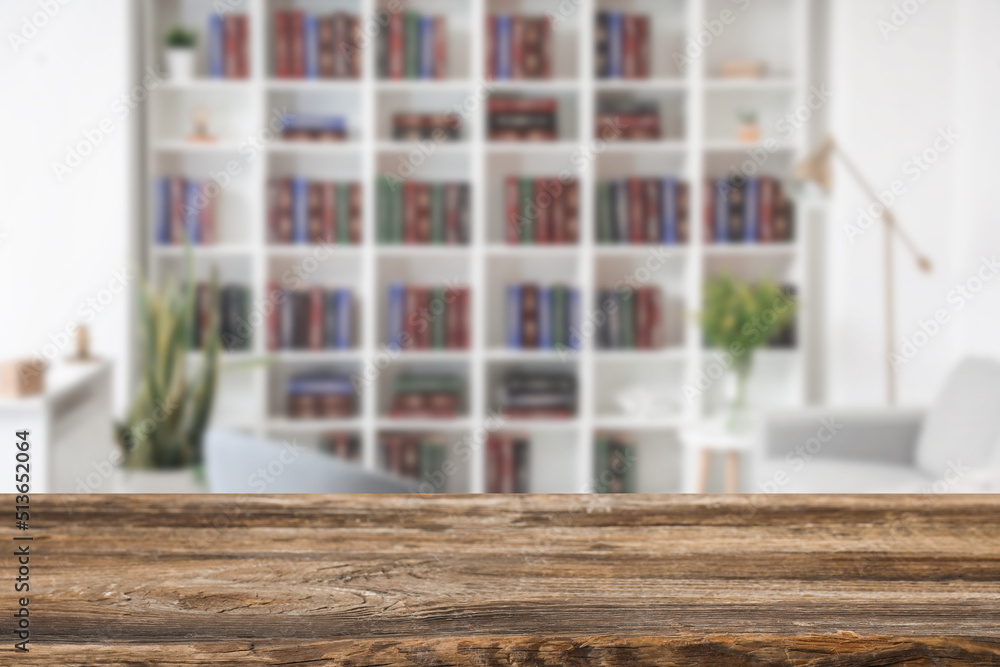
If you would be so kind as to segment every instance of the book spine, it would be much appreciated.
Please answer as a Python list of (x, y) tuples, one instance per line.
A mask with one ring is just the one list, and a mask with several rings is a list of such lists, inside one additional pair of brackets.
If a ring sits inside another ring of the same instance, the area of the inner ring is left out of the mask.
[(661, 232), (662, 225), (660, 216), (661, 212), (660, 200), (661, 196), (661, 185), (659, 181), (655, 179), (649, 179), (644, 181), (644, 207), (645, 233), (645, 241), (648, 243), (660, 243), (662, 239)]
[[(572, 349), (576, 351), (580, 350), (582, 342), (581, 338), (577, 333), (581, 331), (582, 315), (582, 308), (580, 290), (576, 288), (572, 288), (568, 290), (567, 321), (567, 345)], [(573, 335), (575, 331), (578, 335)]]
[(337, 239), (337, 187), (335, 183), (331, 182), (324, 182), (321, 186), (321, 241), (327, 243), (335, 243)]
[(280, 333), (280, 347), (283, 349), (293, 349), (295, 345), (295, 293), (287, 289), (282, 289), (283, 299), (281, 300)]
[(415, 79), (419, 77), (420, 55), (420, 17), (415, 11), (408, 11), (405, 15), (405, 33), (404, 38), (405, 60), (405, 76), (409, 79)]
[(496, 36), (497, 26), (497, 17), (491, 14), (486, 17), (485, 33), (486, 47), (485, 51), (486, 55), (485, 71), (487, 80), (492, 80), (497, 78), (497, 71), (496, 67), (497, 61), (497, 40)]
[(636, 292), (636, 323), (635, 327), (636, 343), (636, 349), (649, 349), (649, 308), (648, 304), (649, 298), (649, 288), (646, 286), (640, 286)]
[(714, 180), (713, 194), (714, 230), (713, 237), (714, 241), (720, 243), (728, 240), (728, 219), (729, 211), (728, 192), (730, 187), (727, 181), (723, 179)]
[(538, 288), (534, 285), (527, 284), (521, 286), (521, 311), (520, 315), (521, 333), (521, 347), (529, 349), (537, 348), (538, 344)]
[(774, 237), (775, 189), (776, 181), (771, 177), (764, 176), (760, 180), (760, 211), (759, 215), (760, 223), (760, 241), (765, 243), (774, 242)]
[(521, 323), (521, 286), (517, 285), (511, 285), (507, 287), (507, 343), (509, 348), (516, 349), (521, 349), (522, 346), (521, 335), (522, 328)]
[(325, 79), (334, 78), (335, 74), (335, 70), (334, 61), (338, 52), (337, 45), (335, 41), (335, 34), (334, 21), (333, 17), (327, 16), (317, 18), (318, 28), (318, 52), (317, 56), (318, 64), (318, 76)]
[(645, 237), (644, 230), (643, 194), (642, 181), (638, 178), (630, 178), (629, 183), (629, 221), (630, 239), (633, 244), (639, 244), (643, 243)]
[(225, 78), (237, 78), (238, 74), (238, 29), (236, 15), (229, 14), (223, 17), (224, 65), (224, 74)]
[(650, 20), (648, 16), (636, 16), (636, 39), (637, 43), (636, 68), (635, 77), (644, 79), (649, 77), (650, 63)]
[(610, 195), (609, 190), (610, 184), (606, 182), (596, 183), (595, 187), (597, 200), (596, 205), (596, 241), (600, 244), (606, 244), (612, 241), (613, 236), (611, 231), (610, 222), (611, 224)]
[(419, 214), (418, 205), (418, 185), (412, 181), (407, 181), (404, 186), (405, 193), (403, 198), (404, 208), (404, 239), (406, 244), (414, 244), (418, 242), (418, 218)]
[(553, 309), (552, 291), (551, 287), (544, 286), (539, 288), (538, 293), (538, 330), (539, 348), (546, 349), (552, 349), (554, 345), (553, 326)]
[(275, 75), (279, 78), (287, 78), (291, 77), (290, 30), (291, 23), (290, 14), (287, 10), (277, 10), (274, 16), (274, 30), (273, 39), (275, 54)]
[(349, 29), (349, 20), (347, 16), (344, 12), (337, 12), (333, 17), (333, 41), (335, 45), (335, 49), (332, 60), (333, 74), (335, 78), (347, 78), (349, 70), (348, 53)]
[(401, 283), (392, 283), (389, 288), (389, 294), (387, 320), (388, 324), (388, 344), (395, 349), (401, 349), (405, 330), (405, 316), (407, 303), (406, 287)]
[(746, 181), (744, 196), (744, 210), (743, 241), (750, 243), (756, 243), (759, 237), (760, 219), (759, 221), (760, 205), (760, 180), (757, 178), (751, 178)]
[(225, 68), (224, 22), (223, 16), (216, 13), (209, 16), (208, 44), (209, 75), (213, 78), (222, 78), (226, 75)]
[(433, 77), (437, 79), (443, 79), (447, 77), (447, 20), (445, 16), (439, 16), (435, 18), (433, 31), (435, 40)]
[(362, 191), (362, 186), (360, 182), (354, 182), (349, 184), (348, 189), (349, 193), (350, 221), (349, 227), (350, 231), (350, 243), (356, 245), (360, 244), (362, 240), (362, 200), (363, 196)]
[(496, 79), (510, 79), (512, 75), (512, 66), (511, 62), (512, 54), (512, 17), (508, 15), (501, 15), (496, 17), (496, 48), (497, 52), (496, 67)]
[(552, 185), (551, 189), (554, 194), (552, 205), (551, 226), (551, 238), (553, 243), (558, 244), (563, 244), (569, 242), (569, 226), (567, 217), (567, 196), (570, 185), (569, 183), (562, 183), (558, 178), (550, 181)]
[(281, 314), (283, 306), (283, 292), (278, 286), (276, 282), (272, 281), (268, 283), (268, 299), (272, 303), (273, 307), (267, 316), (267, 346), (270, 351), (274, 351), (280, 348), (281, 326)]
[(661, 207), (662, 235), (662, 243), (666, 244), (673, 245), (678, 243), (678, 222), (677, 191), (677, 183), (675, 179), (671, 177), (663, 178), (661, 190)]
[(552, 78), (553, 51), (553, 42), (552, 25), (550, 17), (546, 16), (540, 19), (541, 29), (540, 45), (541, 51), (541, 78), (548, 79)]
[(245, 14), (239, 14), (237, 18), (238, 44), (237, 55), (237, 77), (241, 79), (249, 78), (249, 17)]
[(335, 185), (337, 189), (336, 198), (336, 217), (337, 231), (336, 236), (338, 244), (345, 245), (350, 244), (351, 234), (351, 184), (347, 183), (339, 183)]
[(534, 197), (536, 216), (537, 214), (535, 241), (540, 244), (547, 244), (551, 242), (551, 218), (552, 198), (547, 186), (549, 181), (546, 179), (537, 179), (534, 186), (535, 192)]
[(353, 338), (352, 333), (354, 328), (353, 321), (353, 300), (351, 291), (347, 288), (338, 288), (336, 291), (336, 304), (337, 308), (336, 321), (337, 327), (336, 332), (336, 345), (338, 349), (350, 349), (353, 345)]
[(508, 244), (518, 244), (520, 241), (520, 190), (518, 177), (512, 176), (508, 176), (505, 180), (505, 203), (507, 223), (506, 228), (506, 239)]
[(217, 242), (216, 214), (216, 201), (210, 196), (209, 191), (212, 181), (202, 181), (200, 184), (200, 194), (203, 205), (200, 210), (198, 226), (200, 230), (200, 239), (202, 244), (213, 244)]
[(430, 300), (430, 289), (425, 287), (414, 288), (417, 295), (417, 308), (416, 312), (425, 320), (420, 322), (419, 320), (416, 324), (415, 336), (418, 342), (417, 347), (422, 350), (430, 349), (431, 345), (431, 337), (432, 333), (430, 323), (426, 321), (429, 316), (431, 303)]
[(525, 19), (519, 15), (514, 15), (511, 20), (511, 55), (510, 59), (511, 69), (511, 78), (516, 79), (524, 78), (524, 69), (523, 65), (524, 53), (524, 23)]
[(195, 181), (187, 181), (185, 188), (184, 221), (185, 232), (188, 240), (192, 245), (196, 245), (201, 242), (199, 225), (200, 215), (200, 204), (199, 200), (201, 191), (201, 187), (199, 183)]
[(430, 243), (437, 245), (445, 244), (445, 224), (444, 185), (439, 183), (430, 185)]
[(154, 198), (156, 215), (155, 230), (155, 237), (158, 244), (163, 245), (169, 244), (171, 239), (171, 188), (170, 179), (161, 177), (154, 180)]
[(434, 78), (434, 66), (436, 41), (434, 33), (434, 17), (426, 15), (419, 17), (419, 78), (428, 79)]
[(304, 15), (303, 12), (295, 10), (290, 12), (290, 26), (289, 35), (291, 74), (293, 78), (304, 78), (305, 70)]
[(595, 21), (595, 77), (601, 79), (609, 77), (608, 63), (609, 45), (609, 17), (608, 12), (600, 11), (596, 14)]
[(534, 204), (534, 180), (530, 178), (522, 178), (520, 181), (520, 190), (519, 194), (520, 204), (520, 243), (530, 244), (534, 242), (535, 234), (535, 225), (533, 208)]
[(469, 287), (459, 288), (459, 297), (458, 302), (460, 305), (460, 322), (459, 333), (460, 341), (459, 348), (464, 350), (469, 349), (472, 332), (472, 325), (471, 320), (472, 316), (471, 291)]
[(312, 287), (309, 292), (309, 305), (307, 334), (308, 338), (308, 348), (312, 350), (320, 350), (323, 346), (324, 295), (322, 288), (318, 287)]
[(389, 77), (393, 79), (403, 79), (405, 68), (404, 61), (405, 56), (404, 49), (404, 14), (401, 12), (392, 12), (389, 25)]
[(358, 16), (351, 16), (348, 22), (348, 35), (350, 46), (350, 54), (348, 58), (348, 73), (351, 78), (356, 79), (361, 79), (363, 58), (362, 45), (364, 41), (364, 34)]
[(185, 227), (185, 208), (186, 192), (185, 179), (176, 177), (171, 179), (171, 239), (172, 243), (177, 244), (184, 243), (186, 234)]
[(623, 180), (615, 183), (615, 218), (617, 233), (617, 237), (620, 243), (627, 243), (630, 237), (629, 230), (629, 190), (627, 181)]
[(632, 349), (635, 345), (635, 302), (636, 298), (634, 289), (629, 288), (620, 292), (621, 297), (620, 304), (621, 347), (625, 349)]
[(622, 24), (623, 35), (622, 42), (623, 57), (622, 58), (622, 72), (623, 78), (631, 79), (636, 78), (637, 72), (637, 38), (636, 17), (633, 15), (627, 15), (623, 17)]
[(556, 348), (564, 348), (568, 345), (569, 335), (567, 289), (561, 285), (556, 285), (551, 288), (552, 298), (552, 320), (553, 342)]
[(444, 210), (444, 229), (445, 243), (453, 245), (461, 243), (460, 218), (460, 205), (461, 193), (459, 184), (455, 183), (448, 183), (445, 187), (444, 196), (445, 201)]
[(323, 347), (326, 349), (335, 349), (338, 347), (337, 340), (337, 309), (338, 290), (329, 290), (324, 293), (324, 313), (323, 336)]
[(293, 179), (293, 239), (295, 243), (308, 243), (309, 200), (309, 183), (305, 178), (297, 177)]
[(446, 349), (448, 346), (448, 325), (446, 312), (447, 306), (445, 299), (445, 290), (441, 287), (430, 289), (430, 296), (429, 313), (431, 318), (430, 347), (433, 349)]
[(623, 20), (623, 15), (619, 12), (608, 12), (608, 78), (621, 78), (623, 70), (623, 39), (624, 35)]
[(728, 221), (727, 240), (730, 242), (739, 242), (743, 240), (744, 216), (745, 212), (744, 205), (745, 194), (744, 190), (745, 183), (741, 184), (734, 179), (728, 183), (728, 209), (727, 207)]
[(319, 59), (320, 55), (319, 32), (319, 20), (317, 16), (313, 15), (306, 15), (303, 20), (304, 24), (304, 71), (305, 77), (310, 79), (319, 77), (320, 67)]

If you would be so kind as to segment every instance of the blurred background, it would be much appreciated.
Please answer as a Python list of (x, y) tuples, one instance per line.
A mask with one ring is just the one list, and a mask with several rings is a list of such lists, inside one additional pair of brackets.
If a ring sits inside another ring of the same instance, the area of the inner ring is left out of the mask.
[(127, 0), (7, 0), (0, 10), (7, 45), (0, 52), (5, 138), (0, 178), (0, 303), (9, 323), (0, 330), (0, 426), (33, 431), (36, 491), (111, 492), (414, 490), (421, 492), (995, 492), (1000, 484), (1000, 256), (1000, 228), (990, 219), (997, 129), (1000, 7), (993, 1), (729, 0)]

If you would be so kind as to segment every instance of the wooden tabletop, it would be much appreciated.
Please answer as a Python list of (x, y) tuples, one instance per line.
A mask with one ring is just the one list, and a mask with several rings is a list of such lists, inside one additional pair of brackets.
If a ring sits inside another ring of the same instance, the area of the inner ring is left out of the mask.
[[(700, 665), (893, 666), (1000, 665), (1000, 496), (951, 496), (94, 496), (32, 496), (31, 501), (31, 651), (14, 655), (12, 617), (17, 598), (5, 582), (0, 611), (0, 664), (33, 665), (528, 665)], [(4, 576), (14, 579), (14, 560), (9, 557)], [(8, 544), (16, 531), (5, 527)]]

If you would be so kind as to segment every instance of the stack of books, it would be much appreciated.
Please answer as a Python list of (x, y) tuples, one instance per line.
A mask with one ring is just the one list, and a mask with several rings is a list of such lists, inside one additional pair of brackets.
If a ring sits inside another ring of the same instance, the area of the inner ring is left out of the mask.
[(595, 57), (595, 73), (598, 78), (645, 78), (649, 77), (650, 57), (650, 18), (645, 15), (626, 14), (619, 12), (602, 11), (597, 13), (595, 31), (596, 50)]
[(189, 242), (193, 244), (211, 244), (216, 242), (216, 202), (221, 188), (213, 181), (187, 180), (181, 177), (162, 177), (154, 181), (155, 198), (155, 237), (158, 244), (165, 245)]
[(508, 434), (490, 434), (487, 441), (486, 454), (487, 470), (486, 493), (529, 493), (529, 443), (527, 437)]
[(203, 348), (211, 335), (216, 332), (220, 337), (222, 347), (228, 351), (238, 351), (250, 349), (250, 335), (252, 331), (248, 321), (250, 305), (250, 291), (247, 286), (232, 284), (219, 286), (217, 299), (213, 299), (211, 286), (203, 281), (195, 286), (194, 310), (191, 331), (191, 348), (197, 350)]
[(361, 204), (362, 200), (361, 183), (311, 181), (301, 177), (270, 180), (268, 184), (268, 235), (270, 244), (338, 243), (343, 244), (360, 244), (362, 220)]
[(403, 182), (382, 176), (377, 182), (379, 242), (386, 244), (431, 244), (464, 245), (469, 243), (471, 197), (469, 184), (456, 182), (419, 182), (407, 180)]
[(634, 445), (622, 436), (612, 435), (598, 435), (595, 444), (595, 462), (596, 482), (594, 491), (598, 493), (636, 493), (636, 480), (637, 474), (636, 465), (638, 461)]
[(275, 75), (279, 78), (359, 78), (363, 54), (358, 43), (359, 17), (341, 12), (326, 16), (310, 15), (298, 10), (279, 10), (275, 12), (273, 42)]
[(666, 343), (663, 330), (662, 296), (658, 287), (646, 285), (638, 288), (606, 289), (597, 290), (597, 307), (606, 313), (607, 321), (599, 328), (597, 340), (600, 349), (658, 349)]
[(439, 485), (441, 480), (446, 479), (443, 473), (447, 458), (447, 438), (443, 435), (422, 433), (418, 434), (398, 433), (383, 433), (379, 439), (379, 465), (385, 471), (398, 476), (415, 480), (424, 480), (431, 485), (430, 490), (437, 492), (445, 491), (444, 485)]
[(379, 39), (377, 57), (377, 68), (379, 77), (385, 79), (441, 79), (447, 77), (447, 21), (445, 16), (423, 15), (413, 11), (391, 13), (387, 29), (382, 30)]
[(413, 349), (422, 350), (439, 349), (463, 350), (469, 348), (471, 312), (470, 291), (468, 287), (424, 287), (394, 283), (389, 286), (387, 322), (387, 343), (395, 349)]
[(580, 317), (580, 291), (563, 285), (539, 286), (532, 283), (507, 286), (507, 346), (516, 349), (579, 349), (579, 336), (570, 335), (573, 330), (579, 331)]
[(461, 140), (461, 118), (455, 113), (397, 113), (393, 116), (392, 133), (393, 139), (397, 141), (408, 141), (433, 140), (439, 142), (448, 142)]
[(553, 44), (551, 20), (545, 16), (502, 15), (488, 15), (485, 34), (487, 47), (486, 73), (487, 79), (551, 79)]
[(788, 242), (793, 240), (794, 218), (794, 204), (784, 192), (780, 182), (769, 176), (762, 177), (721, 179), (705, 182), (705, 220), (704, 231), (706, 243), (757, 243)]
[(517, 419), (527, 418), (570, 419), (576, 414), (576, 378), (568, 373), (535, 372), (515, 371), (509, 373), (503, 378), (500, 389), (500, 412), (504, 417)]
[(492, 96), (488, 102), (488, 135), (491, 141), (555, 141), (558, 137), (558, 100), (553, 98), (526, 98), (510, 96)]
[(509, 176), (505, 179), (506, 239), (508, 244), (560, 244), (577, 242), (579, 231), (579, 186), (575, 179), (524, 177)]
[(356, 462), (360, 461), (361, 457), (361, 439), (356, 433), (340, 432), (331, 432), (320, 435), (319, 449), (338, 458)]
[(325, 289), (317, 286), (307, 290), (296, 290), (281, 288), (275, 283), (269, 285), (269, 294), (275, 303), (268, 320), (268, 349), (273, 350), (295, 350), (352, 349), (355, 343), (355, 325), (354, 300), (350, 288)]
[(348, 418), (356, 414), (356, 395), (351, 380), (348, 376), (331, 373), (309, 373), (295, 376), (289, 379), (286, 386), (286, 409), (288, 417), (294, 419), (341, 419)]
[(235, 78), (244, 79), (249, 77), (249, 18), (246, 14), (226, 13), (225, 15), (212, 14), (209, 19), (209, 23), (207, 44), (209, 76), (213, 78)]
[(637, 140), (656, 140), (661, 138), (660, 111), (658, 102), (617, 98), (604, 98), (599, 101), (597, 110), (595, 126), (595, 137), (610, 141)]
[(347, 125), (346, 120), (343, 116), (319, 114), (286, 114), (281, 118), (282, 132), (282, 138), (287, 141), (340, 142), (347, 139)]
[(442, 419), (455, 418), (462, 408), (462, 397), (464, 390), (464, 381), (461, 376), (445, 374), (403, 374), (395, 379), (393, 386), (394, 392), (390, 418), (429, 418)]
[(597, 242), (604, 244), (658, 244), (671, 245), (688, 243), (689, 227), (688, 217), (689, 203), (687, 184), (672, 177), (658, 178), (633, 178), (598, 183), (596, 187), (596, 214)]

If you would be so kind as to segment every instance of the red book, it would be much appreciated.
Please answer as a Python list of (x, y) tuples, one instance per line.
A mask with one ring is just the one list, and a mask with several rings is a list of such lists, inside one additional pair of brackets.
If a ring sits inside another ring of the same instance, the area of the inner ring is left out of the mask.
[(636, 74), (637, 78), (648, 78), (650, 69), (650, 21), (647, 15), (636, 16), (636, 39), (637, 43)]
[(215, 215), (216, 199), (212, 198), (208, 192), (211, 181), (204, 181), (201, 185), (202, 195), (206, 204), (200, 209), (199, 216), (200, 240), (201, 244), (212, 244), (217, 242), (216, 232)]
[(635, 325), (635, 345), (637, 349), (646, 349), (650, 348), (649, 337), (648, 317), (649, 313), (649, 288), (646, 286), (640, 286), (636, 292)]
[(431, 345), (431, 328), (428, 321), (430, 304), (430, 290), (425, 287), (416, 288), (417, 294), (417, 312), (419, 313), (418, 324), (416, 329), (418, 349), (425, 350), (430, 349)]
[(407, 181), (404, 186), (404, 239), (405, 243), (410, 244), (418, 243), (418, 185), (412, 181)]
[(322, 237), (324, 242), (329, 243), (335, 243), (337, 239), (337, 204), (336, 200), (337, 194), (337, 188), (335, 183), (331, 182), (326, 182), (322, 184)]
[(431, 188), (429, 183), (422, 183), (417, 185), (416, 191), (417, 195), (417, 238), (419, 243), (426, 244), (430, 243), (431, 233), (431, 196), (430, 192)]
[(272, 305), (272, 309), (268, 316), (267, 339), (268, 349), (273, 351), (279, 349), (280, 335), (280, 314), (283, 308), (283, 304), (279, 303), (281, 291), (276, 282), (272, 281), (268, 285), (268, 292), (267, 296)]
[(687, 183), (678, 183), (677, 190), (678, 216), (678, 240), (680, 244), (687, 244), (689, 237), (689, 192)]
[(444, 79), (447, 75), (447, 22), (445, 16), (437, 16), (434, 20), (434, 35), (435, 39), (434, 60), (434, 77), (437, 79)]
[(362, 35), (359, 18), (356, 15), (349, 18), (348, 30), (351, 48), (350, 55), (348, 59), (349, 67), (349, 73), (352, 78), (357, 79), (361, 77), (361, 69), (363, 58), (363, 54), (361, 49)]
[(244, 14), (236, 15), (237, 29), (236, 74), (237, 78), (245, 79), (249, 77), (249, 17)]
[(458, 183), (448, 183), (445, 187), (445, 242), (448, 244), (458, 244), (460, 240), (460, 213), (459, 209), (460, 189)]
[(405, 322), (405, 329), (408, 335), (407, 348), (414, 348), (418, 347), (418, 329), (421, 325), (419, 310), (419, 291), (417, 287), (408, 286), (405, 291), (405, 311), (406, 315)]
[(278, 217), (277, 224), (277, 241), (280, 243), (291, 243), (293, 235), (293, 205), (292, 186), (291, 179), (283, 179), (279, 182), (277, 213)]
[(305, 75), (305, 50), (304, 27), (304, 15), (302, 11), (295, 10), (290, 12), (289, 31), (289, 40), (291, 71), (292, 78), (303, 78)]
[(402, 13), (398, 12), (391, 13), (389, 24), (389, 47), (388, 51), (389, 69), (389, 77), (393, 79), (402, 79), (404, 76), (404, 23)]
[(185, 195), (185, 179), (176, 177), (171, 180), (171, 191), (170, 195), (171, 207), (171, 243), (184, 243), (186, 236), (184, 211)]
[(238, 52), (239, 46), (238, 23), (236, 14), (227, 14), (223, 19), (224, 47), (224, 70), (226, 78), (237, 78), (238, 74)]
[(446, 300), (444, 316), (446, 319), (446, 338), (445, 347), (448, 349), (461, 349), (461, 306), (458, 291), (449, 289), (447, 295), (449, 300)]
[(659, 243), (661, 239), (660, 210), (660, 184), (658, 180), (654, 179), (645, 180), (644, 186), (645, 194), (645, 240), (649, 243)]
[(496, 16), (491, 14), (487, 16), (485, 32), (486, 48), (486, 55), (487, 59), (485, 69), (487, 81), (495, 78), (496, 50), (496, 41), (495, 37), (496, 31)]
[(511, 40), (511, 78), (515, 79), (519, 79), (523, 78), (524, 25), (523, 27), (524, 19), (520, 16), (513, 16), (511, 22), (512, 25), (511, 30), (512, 35)]
[(566, 204), (566, 185), (562, 183), (559, 179), (553, 179), (549, 181), (549, 188), (552, 195), (552, 212), (550, 218), (550, 234), (551, 242), (557, 244), (567, 243)]
[(551, 190), (548, 189), (549, 180), (540, 178), (536, 180), (534, 188), (535, 204), (538, 212), (535, 223), (536, 238), (536, 242), (547, 244), (551, 242), (552, 236), (552, 214), (553, 198)]
[(566, 184), (564, 193), (565, 207), (565, 212), (566, 242), (571, 243), (577, 243), (579, 238), (579, 183), (575, 179)]
[(520, 316), (521, 340), (522, 347), (526, 349), (533, 349), (538, 347), (539, 339), (539, 290), (537, 285), (529, 284), (522, 284), (521, 289), (521, 312)]
[(347, 49), (349, 36), (349, 21), (347, 15), (342, 12), (338, 12), (333, 16), (334, 28), (334, 42), (335, 48), (333, 58), (333, 74), (334, 78), (346, 78), (350, 68)]
[(324, 336), (323, 326), (324, 318), (324, 292), (322, 288), (318, 287), (314, 287), (310, 289), (309, 298), (308, 341), (309, 349), (318, 350), (323, 348)]
[(629, 79), (636, 78), (637, 72), (637, 55), (638, 51), (637, 36), (637, 17), (634, 15), (626, 15), (623, 20), (623, 77)]
[(545, 79), (550, 79), (552, 75), (552, 59), (553, 39), (551, 19), (547, 16), (541, 19), (542, 34), (541, 37), (542, 59), (542, 68), (541, 77)]
[(508, 244), (518, 244), (520, 241), (520, 194), (519, 179), (513, 175), (506, 178), (505, 195), (507, 226), (507, 240)]
[(775, 179), (769, 176), (764, 176), (760, 178), (760, 204), (759, 221), (760, 225), (759, 229), (760, 241), (763, 243), (773, 242), (775, 238), (774, 220), (775, 216), (776, 189), (777, 185)]
[(274, 26), (275, 72), (277, 78), (287, 78), (291, 76), (291, 60), (289, 36), (290, 26), (290, 13), (286, 10), (275, 11)]
[(323, 241), (324, 235), (323, 204), (323, 185), (318, 182), (309, 182), (307, 191), (308, 201), (307, 212), (308, 216), (307, 237), (310, 243), (318, 243)]
[(501, 493), (515, 493), (516, 471), (515, 447), (512, 436), (504, 434), (500, 436), (500, 441), (501, 471), (500, 475)]
[(459, 337), (459, 349), (469, 349), (471, 337), (471, 295), (469, 287), (461, 287), (458, 292), (458, 298), (457, 302), (460, 308), (459, 313), (460, 320)]
[(361, 183), (355, 182), (350, 185), (350, 242), (353, 244), (361, 244), (362, 215), (362, 194)]
[(711, 179), (706, 179), (703, 188), (703, 243), (712, 243), (714, 239), (713, 203), (714, 193)]
[(662, 339), (661, 326), (662, 322), (661, 307), (661, 294), (659, 288), (652, 286), (648, 286), (649, 296), (647, 301), (648, 313), (648, 327), (649, 331), (648, 336), (649, 344), (651, 348), (658, 348), (662, 345), (661, 341)]
[(643, 192), (643, 184), (641, 179), (632, 177), (629, 181), (629, 220), (630, 240), (632, 243), (639, 244), (643, 243), (645, 238), (644, 229)]
[(501, 463), (500, 443), (497, 435), (489, 435), (487, 442), (487, 478), (486, 489), (487, 493), (499, 493), (501, 488), (500, 479), (501, 469), (502, 461)]

